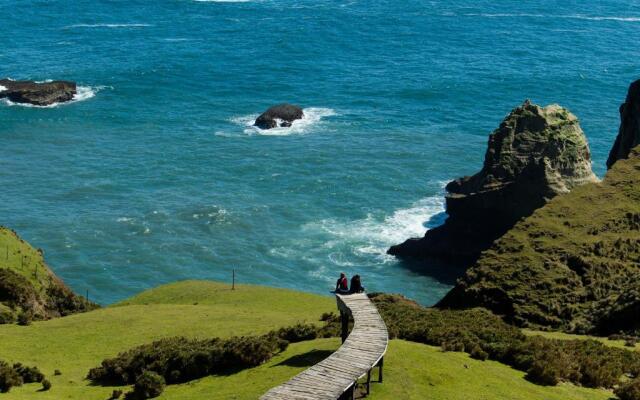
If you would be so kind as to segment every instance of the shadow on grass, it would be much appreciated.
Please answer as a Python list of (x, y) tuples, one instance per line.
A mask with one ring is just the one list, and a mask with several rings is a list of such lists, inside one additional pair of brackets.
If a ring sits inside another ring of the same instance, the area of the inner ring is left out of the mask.
[(293, 356), (287, 359), (282, 361), (274, 366), (282, 366), (282, 365), (294, 367), (309, 367), (316, 364), (331, 355), (335, 351), (327, 350), (319, 350), (315, 349), (305, 353)]

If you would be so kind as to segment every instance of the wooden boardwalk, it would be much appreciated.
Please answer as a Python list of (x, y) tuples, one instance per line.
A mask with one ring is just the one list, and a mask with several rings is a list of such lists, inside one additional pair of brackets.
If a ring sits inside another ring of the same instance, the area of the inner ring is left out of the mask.
[(377, 364), (380, 368), (378, 381), (382, 382), (382, 371), (383, 357), (386, 352), (388, 343), (388, 334), (386, 326), (375, 306), (364, 293), (359, 294), (343, 295), (336, 294), (339, 309), (343, 317), (343, 325), (347, 316), (352, 315), (354, 322), (353, 329), (339, 349), (327, 358), (299, 374), (287, 382), (270, 390), (259, 399), (264, 400), (335, 400), (346, 394), (353, 398), (356, 380), (367, 377), (367, 394), (370, 389), (371, 371)]

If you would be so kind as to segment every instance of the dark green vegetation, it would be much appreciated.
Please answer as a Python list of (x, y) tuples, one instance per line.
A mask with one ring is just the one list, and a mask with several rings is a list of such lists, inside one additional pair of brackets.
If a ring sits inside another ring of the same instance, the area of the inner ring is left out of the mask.
[(215, 338), (204, 340), (181, 337), (166, 338), (149, 344), (142, 345), (121, 353), (117, 357), (104, 360), (100, 366), (89, 371), (87, 378), (96, 384), (111, 385), (120, 385), (135, 384), (133, 391), (128, 394), (126, 398), (137, 399), (145, 399), (160, 396), (166, 384), (177, 384), (187, 382), (207, 376), (229, 374), (260, 365), (268, 361), (275, 355), (285, 350), (289, 344), (324, 337), (338, 336), (339, 328), (336, 324), (337, 318), (333, 314), (323, 315), (326, 325), (321, 327), (310, 324), (298, 324), (257, 336), (232, 337), (228, 339)]
[(569, 194), (558, 196), (527, 218), (521, 221), (483, 254), (475, 265), (471, 267), (438, 306), (446, 308), (485, 307), (504, 317), (508, 322), (525, 327), (561, 330), (568, 332), (606, 335), (622, 331), (632, 334), (640, 333), (640, 202), (640, 151), (637, 147), (631, 152), (629, 159), (617, 161), (601, 183), (587, 184), (576, 188)]
[(0, 324), (17, 322), (22, 325), (27, 325), (33, 320), (47, 319), (94, 309), (98, 306), (75, 294), (48, 268), (44, 261), (42, 251), (34, 248), (17, 236), (16, 232), (0, 226)]
[[(478, 308), (465, 310), (439, 310), (431, 308), (425, 308), (400, 296), (376, 294), (371, 296), (386, 322), (392, 337), (441, 347), (444, 351), (463, 351), (468, 353), (474, 358), (483, 360), (492, 359), (526, 372), (528, 380), (543, 385), (555, 385), (561, 382), (569, 382), (592, 388), (613, 388), (622, 383), (624, 376), (640, 377), (640, 353), (624, 349), (609, 347), (599, 341), (591, 340), (558, 340), (535, 336), (525, 336), (519, 329), (507, 324), (500, 318), (485, 309)], [(640, 400), (640, 397), (629, 397), (629, 399)]]
[(43, 386), (43, 390), (48, 390), (51, 388), (51, 384), (39, 370), (37, 367), (28, 367), (18, 363), (11, 365), (4, 361), (0, 360), (0, 392), (5, 393), (10, 391), (12, 387), (16, 387), (30, 383), (41, 382)]

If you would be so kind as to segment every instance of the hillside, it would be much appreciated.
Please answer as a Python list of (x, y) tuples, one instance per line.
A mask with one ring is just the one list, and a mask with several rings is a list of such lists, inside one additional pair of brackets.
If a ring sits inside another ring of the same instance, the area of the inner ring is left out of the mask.
[(567, 332), (609, 334), (621, 331), (636, 332), (640, 331), (640, 321), (637, 317), (640, 310), (640, 191), (640, 148), (635, 148), (626, 160), (620, 160), (613, 165), (602, 182), (577, 187), (570, 193), (556, 197), (532, 215), (520, 222), (481, 256), (440, 303), (439, 307), (458, 308), (482, 306), (504, 316), (507, 320), (522, 326), (563, 330)]
[[(148, 291), (116, 305), (82, 314), (47, 321), (35, 322), (31, 326), (0, 325), (0, 354), (7, 360), (36, 365), (50, 378), (53, 386), (49, 392), (39, 392), (39, 384), (23, 385), (0, 397), (8, 399), (70, 399), (105, 400), (115, 387), (92, 386), (84, 377), (89, 369), (99, 364), (101, 360), (133, 346), (168, 336), (208, 337), (257, 334), (299, 322), (315, 322), (322, 313), (336, 310), (334, 298), (279, 289), (242, 285), (232, 292), (226, 284), (190, 281), (168, 285)], [(459, 399), (583, 399), (604, 400), (612, 397), (609, 391), (581, 388), (566, 384), (550, 387), (536, 385), (524, 379), (524, 373), (492, 361), (477, 361), (462, 353), (441, 352), (440, 348), (392, 339), (385, 363), (385, 383), (376, 386), (370, 398), (375, 399)], [(212, 376), (185, 384), (169, 386), (158, 399), (198, 400), (203, 399), (255, 399), (269, 388), (288, 379), (311, 364), (328, 355), (339, 346), (339, 339), (319, 339), (290, 345), (288, 349), (260, 367), (225, 376)], [(59, 369), (63, 375), (53, 376), (54, 369)]]
[(45, 262), (42, 251), (33, 247), (18, 236), (14, 231), (0, 226), (0, 324), (14, 322), (20, 317), (23, 321), (33, 319), (45, 319), (67, 315), (96, 308), (97, 306), (74, 294), (51, 270)]

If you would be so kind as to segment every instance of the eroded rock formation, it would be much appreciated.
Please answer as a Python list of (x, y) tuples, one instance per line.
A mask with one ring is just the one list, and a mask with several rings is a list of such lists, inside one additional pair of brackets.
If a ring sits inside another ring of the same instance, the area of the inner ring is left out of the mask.
[(576, 117), (567, 110), (557, 105), (550, 105), (543, 108), (527, 102), (513, 110), (490, 136), (483, 168), (473, 176), (456, 179), (447, 185), (446, 209), (449, 216), (444, 225), (428, 231), (423, 238), (410, 239), (389, 249), (388, 253), (397, 256), (423, 259), (434, 257), (453, 262), (467, 264), (476, 260), (480, 252), (488, 248), (494, 240), (501, 236), (520, 219), (527, 216), (558, 194), (569, 192), (573, 187), (598, 180), (592, 171), (589, 145)]
[(619, 107), (621, 121), (618, 135), (608, 157), (607, 163), (607, 167), (611, 168), (616, 161), (620, 159), (624, 159), (628, 158), (631, 149), (640, 144), (640, 79), (630, 85), (625, 102)]

